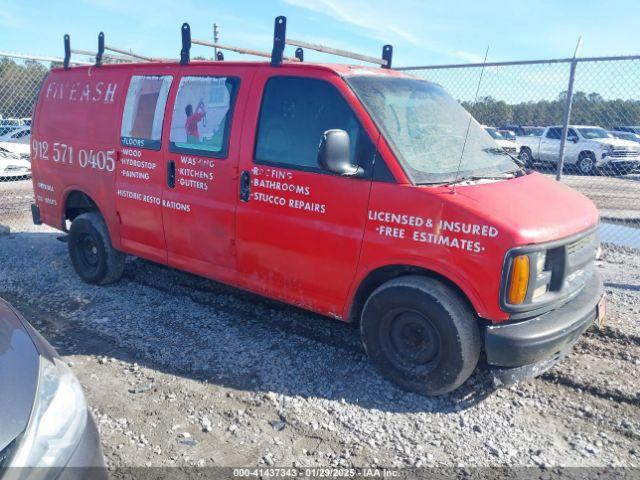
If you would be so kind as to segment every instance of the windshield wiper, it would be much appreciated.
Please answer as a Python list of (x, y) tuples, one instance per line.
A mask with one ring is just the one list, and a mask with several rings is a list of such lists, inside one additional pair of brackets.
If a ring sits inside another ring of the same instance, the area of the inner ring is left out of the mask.
[(442, 185), (447, 186), (469, 181), (488, 180), (505, 180), (518, 177), (524, 175), (524, 173), (521, 169), (513, 171), (504, 173), (500, 175), (476, 175), (462, 176), (455, 180), (442, 181), (434, 182), (424, 182), (418, 183), (415, 185), (432, 185)]

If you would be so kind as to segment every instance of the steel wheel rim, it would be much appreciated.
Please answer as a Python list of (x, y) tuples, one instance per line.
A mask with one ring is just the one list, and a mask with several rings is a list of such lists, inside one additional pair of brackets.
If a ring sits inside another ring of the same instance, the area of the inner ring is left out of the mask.
[(93, 268), (98, 268), (99, 260), (98, 246), (94, 238), (90, 234), (84, 233), (79, 236), (78, 243), (79, 256), (81, 261), (86, 267)]
[(386, 313), (383, 318), (381, 333), (381, 343), (382, 349), (393, 366), (401, 370), (419, 374), (429, 372), (437, 364), (442, 352), (440, 336), (432, 321), (421, 312), (406, 308), (397, 308)]

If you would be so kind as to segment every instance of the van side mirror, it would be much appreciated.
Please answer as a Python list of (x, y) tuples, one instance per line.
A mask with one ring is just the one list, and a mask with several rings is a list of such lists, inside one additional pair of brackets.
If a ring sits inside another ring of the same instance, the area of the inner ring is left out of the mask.
[(579, 138), (578, 137), (574, 135), (575, 136), (570, 136), (569, 135), (568, 140), (574, 143), (578, 143), (579, 142)]
[(339, 129), (332, 129), (324, 132), (319, 145), (317, 158), (318, 164), (322, 169), (335, 174), (346, 176), (361, 176), (365, 173), (361, 166), (351, 164), (350, 157), (350, 138), (346, 131)]

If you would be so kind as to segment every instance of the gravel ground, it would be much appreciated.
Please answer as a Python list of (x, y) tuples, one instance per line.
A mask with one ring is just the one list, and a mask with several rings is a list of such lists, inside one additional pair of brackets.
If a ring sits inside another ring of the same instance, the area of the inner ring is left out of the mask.
[(456, 393), (436, 399), (405, 393), (378, 376), (365, 357), (356, 328), (138, 259), (128, 260), (123, 281), (106, 288), (84, 285), (73, 272), (64, 244), (54, 238), (59, 234), (41, 229), (39, 233), (20, 232), (0, 237), (0, 295), (13, 302), (64, 356), (82, 383), (100, 430), (109, 467), (214, 465), (219, 466), (498, 466), (640, 466), (640, 323), (640, 259), (637, 252), (608, 248), (600, 265), (610, 299), (608, 327), (587, 332), (570, 356), (539, 379), (507, 389), (493, 390), (481, 370)]

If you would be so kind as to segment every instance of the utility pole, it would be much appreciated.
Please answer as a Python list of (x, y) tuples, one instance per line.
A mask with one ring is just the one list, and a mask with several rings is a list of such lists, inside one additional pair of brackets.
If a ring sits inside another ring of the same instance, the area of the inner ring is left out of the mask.
[[(219, 38), (219, 31), (218, 27), (216, 23), (214, 23), (213, 26), (213, 40), (214, 44), (218, 44)], [(218, 53), (218, 49), (214, 47), (214, 58), (217, 59)]]

